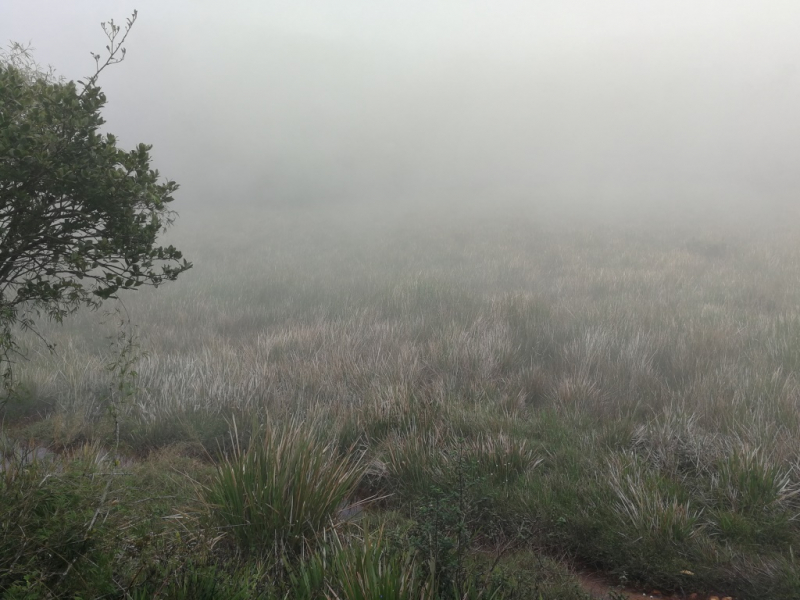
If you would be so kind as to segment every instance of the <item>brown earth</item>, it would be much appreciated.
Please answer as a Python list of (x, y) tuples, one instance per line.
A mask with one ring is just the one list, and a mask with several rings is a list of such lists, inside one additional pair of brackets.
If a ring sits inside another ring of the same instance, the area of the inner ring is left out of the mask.
[(600, 573), (580, 572), (577, 575), (583, 588), (598, 600), (620, 600), (624, 599), (633, 600), (651, 599), (674, 600), (736, 600), (732, 597), (716, 594), (702, 594), (693, 592), (685, 594), (670, 594), (654, 589), (647, 591), (637, 590), (633, 588), (614, 585)]

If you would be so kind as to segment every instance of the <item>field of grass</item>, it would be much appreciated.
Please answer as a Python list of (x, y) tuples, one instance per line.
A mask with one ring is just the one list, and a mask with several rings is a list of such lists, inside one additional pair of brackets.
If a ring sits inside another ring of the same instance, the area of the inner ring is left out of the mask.
[[(586, 598), (569, 567), (601, 571), (618, 584), (667, 592), (730, 595), (737, 599), (800, 598), (800, 357), (800, 236), (788, 228), (723, 219), (545, 218), (520, 210), (417, 213), (290, 209), (248, 210), (235, 217), (187, 211), (170, 237), (196, 266), (176, 283), (126, 296), (119, 314), (80, 313), (62, 326), (44, 326), (43, 334), (57, 349), (51, 355), (34, 336), (23, 337), (29, 358), (16, 364), (17, 392), (2, 411), (0, 487), (0, 588), (5, 598), (66, 597), (149, 598)], [(46, 448), (36, 460), (24, 458), (24, 449)]]

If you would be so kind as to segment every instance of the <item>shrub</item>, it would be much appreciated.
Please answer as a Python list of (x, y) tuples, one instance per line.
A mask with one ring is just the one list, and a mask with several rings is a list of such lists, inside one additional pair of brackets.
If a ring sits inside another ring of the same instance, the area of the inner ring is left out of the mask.
[(76, 586), (105, 588), (108, 581), (108, 559), (97, 539), (102, 537), (103, 519), (93, 519), (106, 480), (97, 473), (99, 464), (104, 462), (102, 458), (68, 460), (41, 458), (34, 454), (6, 455), (0, 470), (0, 591), (11, 597), (48, 595), (57, 597)]

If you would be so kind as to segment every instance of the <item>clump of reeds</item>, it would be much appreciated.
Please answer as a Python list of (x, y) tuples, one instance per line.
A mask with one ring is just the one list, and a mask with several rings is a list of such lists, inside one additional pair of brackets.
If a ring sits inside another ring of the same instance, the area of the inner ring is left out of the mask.
[(337, 514), (345, 501), (353, 494), (367, 467), (360, 455), (340, 456), (334, 442), (325, 440), (318, 425), (292, 420), (283, 425), (269, 425), (252, 437), (249, 446), (243, 449), (236, 440), (232, 452), (219, 463), (211, 483), (202, 488), (202, 497), (213, 516), (233, 538), (241, 550), (246, 552), (302, 555), (336, 525)]

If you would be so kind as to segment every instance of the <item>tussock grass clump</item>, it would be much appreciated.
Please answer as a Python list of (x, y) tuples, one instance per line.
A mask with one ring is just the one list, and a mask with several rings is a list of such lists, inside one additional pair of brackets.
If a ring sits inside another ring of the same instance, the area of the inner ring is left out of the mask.
[(497, 435), (480, 435), (462, 447), (463, 459), (473, 464), (476, 471), (489, 478), (495, 483), (501, 485), (510, 485), (519, 477), (523, 476), (542, 462), (528, 446), (525, 440), (502, 434)]
[(622, 530), (631, 530), (634, 539), (648, 538), (661, 545), (671, 544), (682, 546), (691, 540), (701, 529), (700, 520), (702, 510), (696, 510), (689, 501), (681, 501), (675, 492), (667, 489), (674, 486), (657, 474), (646, 470), (645, 465), (632, 456), (616, 455), (612, 459), (607, 472), (609, 483), (616, 497), (612, 505), (615, 516), (619, 521)]
[(729, 455), (720, 465), (718, 475), (714, 480), (714, 486), (721, 495), (723, 502), (736, 511), (750, 513), (774, 509), (784, 509), (800, 511), (800, 483), (793, 481), (793, 469), (782, 466), (760, 448), (749, 448), (741, 447)]
[(715, 469), (714, 464), (730, 451), (730, 444), (723, 436), (707, 432), (699, 425), (697, 416), (671, 406), (665, 408), (658, 417), (636, 427), (632, 437), (632, 448), (655, 469), (677, 476), (707, 476)]
[(379, 598), (386, 600), (435, 600), (435, 586), (419, 566), (413, 555), (400, 553), (386, 544), (382, 531), (372, 535), (366, 534), (362, 540), (351, 540), (347, 543), (336, 536), (332, 536), (331, 545), (290, 571), (290, 597), (302, 600), (370, 600)]
[(434, 431), (426, 434), (410, 435), (406, 437), (394, 435), (388, 439), (385, 445), (386, 451), (386, 461), (391, 489), (402, 496), (407, 497), (413, 497), (419, 495), (426, 495), (432, 486), (443, 479), (449, 467), (449, 456), (442, 450), (441, 441), (443, 436), (442, 432)]
[(239, 548), (246, 553), (286, 553), (297, 556), (314, 547), (320, 539), (336, 525), (337, 512), (353, 493), (364, 474), (367, 466), (361, 455), (340, 456), (334, 442), (325, 440), (320, 425), (295, 419), (281, 425), (270, 424), (252, 438), (247, 449), (235, 443), (233, 451), (219, 463), (211, 483), (201, 489), (202, 497), (213, 517), (236, 542)]
[(478, 434), (473, 438), (463, 438), (441, 428), (436, 428), (423, 434), (393, 435), (383, 445), (390, 488), (404, 498), (428, 495), (433, 489), (443, 486), (456, 484), (460, 477), (467, 475), (472, 479), (479, 479), (504, 489), (541, 463), (541, 459), (537, 457), (525, 440), (503, 434)]

